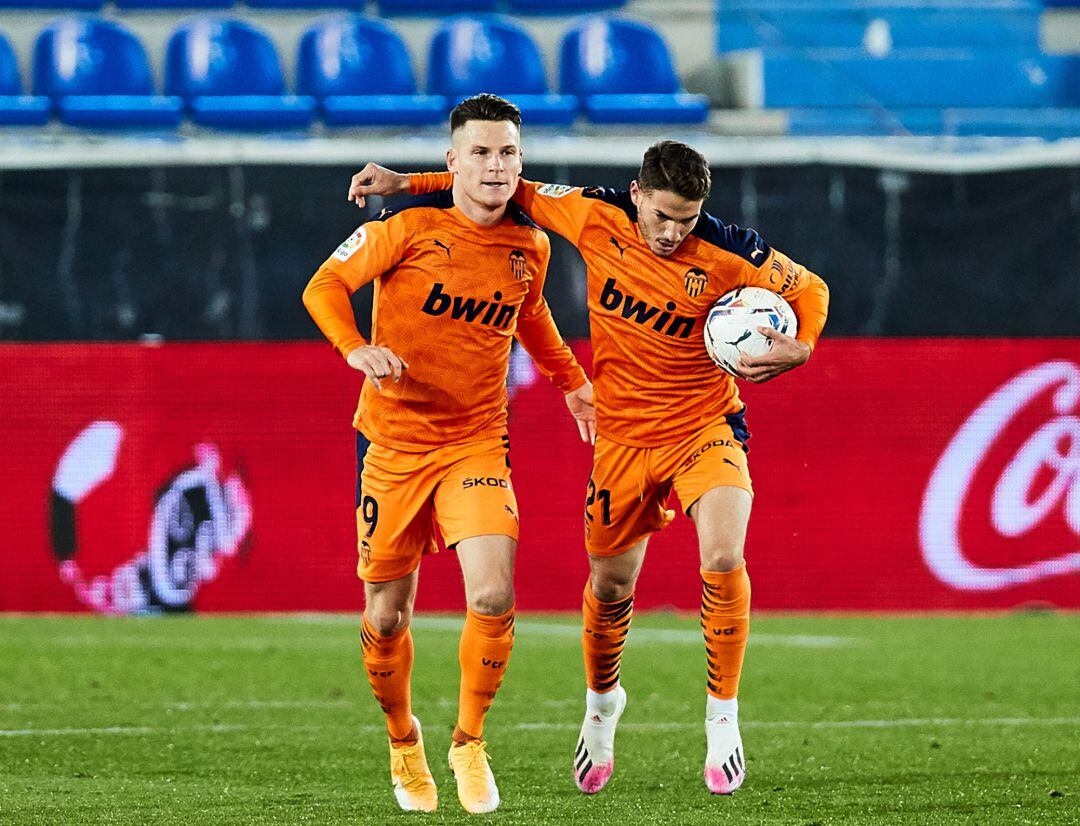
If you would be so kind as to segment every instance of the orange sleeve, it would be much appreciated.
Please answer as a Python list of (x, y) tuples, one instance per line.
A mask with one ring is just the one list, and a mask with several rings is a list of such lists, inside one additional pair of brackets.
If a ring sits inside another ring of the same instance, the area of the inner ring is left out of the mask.
[[(544, 184), (521, 179), (512, 199), (521, 206), (536, 223), (561, 235), (573, 244), (577, 244), (595, 201), (584, 196), (582, 188), (559, 184)], [(409, 176), (410, 194), (423, 194), (448, 189), (453, 186), (453, 174), (448, 172), (435, 173), (414, 173)]]
[(529, 291), (523, 303), (515, 335), (535, 362), (539, 370), (557, 387), (564, 393), (569, 393), (585, 384), (588, 378), (559, 333), (542, 292), (550, 257), (550, 243), (542, 233), (537, 233), (542, 240), (542, 251), (543, 257), (538, 274), (531, 282)]
[(360, 288), (396, 266), (403, 258), (408, 242), (404, 216), (392, 216), (384, 221), (371, 221), (361, 226), (335, 250), (314, 275), (303, 292), (304, 305), (322, 332), (338, 352), (344, 357), (359, 346), (366, 344), (357, 327), (350, 296)]
[(409, 174), (409, 192), (413, 195), (426, 194), (453, 188), (453, 173), (444, 170), (444, 172), (414, 173)]
[(749, 264), (745, 267), (746, 286), (762, 287), (778, 293), (790, 303), (798, 321), (797, 340), (814, 348), (826, 323), (829, 301), (829, 290), (823, 279), (775, 249), (771, 249), (763, 264), (756, 268)]

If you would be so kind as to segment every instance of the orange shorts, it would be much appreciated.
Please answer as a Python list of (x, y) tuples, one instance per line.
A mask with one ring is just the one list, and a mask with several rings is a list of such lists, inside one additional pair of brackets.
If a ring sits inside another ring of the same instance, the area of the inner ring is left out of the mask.
[(717, 486), (737, 486), (753, 493), (747, 462), (747, 443), (749, 436), (744, 420), (744, 410), (709, 425), (678, 443), (652, 448), (634, 448), (598, 437), (595, 446), (593, 467), (588, 486), (585, 513), (586, 548), (591, 555), (609, 557), (623, 553), (642, 539), (667, 526), (674, 518), (675, 513), (666, 506), (673, 487), (685, 512), (707, 491)]
[(438, 552), (435, 534), (437, 524), (447, 547), (452, 548), (461, 540), (480, 535), (505, 535), (518, 539), (517, 503), (511, 482), (507, 437), (450, 445), (421, 453), (402, 452), (373, 443), (357, 433), (358, 482), (357, 486), (358, 576), (366, 582), (383, 582), (401, 578), (417, 569), (424, 554)]

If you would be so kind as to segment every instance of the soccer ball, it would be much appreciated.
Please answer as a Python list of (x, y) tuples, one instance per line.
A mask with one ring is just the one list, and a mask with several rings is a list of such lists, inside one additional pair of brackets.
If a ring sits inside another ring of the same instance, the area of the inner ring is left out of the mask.
[(721, 297), (709, 311), (704, 328), (705, 345), (710, 356), (719, 367), (735, 377), (742, 377), (737, 368), (740, 355), (757, 356), (764, 354), (772, 347), (772, 341), (756, 331), (758, 327), (768, 326), (788, 336), (795, 336), (797, 329), (797, 319), (789, 304), (778, 294), (759, 287), (746, 287), (732, 290)]

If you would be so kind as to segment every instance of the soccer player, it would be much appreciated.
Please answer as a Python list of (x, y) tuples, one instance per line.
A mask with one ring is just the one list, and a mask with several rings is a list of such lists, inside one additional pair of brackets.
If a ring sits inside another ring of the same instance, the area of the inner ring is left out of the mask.
[[(459, 649), (461, 676), (458, 717), (449, 758), (461, 803), (471, 814), (494, 811), (500, 800), (482, 737), (485, 716), (503, 680), (514, 637), (513, 563), (518, 536), (518, 509), (511, 480), (508, 452), (506, 382), (512, 338), (517, 338), (547, 377), (563, 392), (584, 440), (593, 440), (592, 386), (560, 336), (541, 293), (551, 252), (547, 237), (510, 199), (521, 173), (520, 113), (511, 103), (489, 94), (463, 100), (451, 113), (452, 148), (446, 153), (453, 188), (411, 201), (362, 225), (322, 265), (303, 292), (305, 306), (336, 350), (365, 377), (357, 412), (359, 576), (366, 583), (361, 636), (363, 659), (374, 694), (386, 715), (393, 787), (401, 809), (434, 811), (438, 793), (426, 760), (420, 724), (412, 712), (409, 690), (414, 648), (409, 627), (422, 555), (436, 551), (435, 523), (447, 547), (456, 551), (464, 578), (467, 612)], [(371, 343), (365, 342), (357, 328), (349, 295), (371, 281), (375, 287)]]
[[(674, 519), (666, 504), (673, 489), (697, 530), (702, 585), (701, 618), (707, 657), (705, 783), (712, 793), (728, 794), (738, 789), (745, 779), (745, 757), (738, 725), (738, 690), (749, 629), (750, 585), (744, 562), (744, 543), (753, 494), (747, 463), (749, 433), (735, 381), (710, 361), (701, 336), (707, 312), (719, 297), (736, 287), (757, 286), (777, 292), (791, 303), (799, 322), (797, 338), (760, 328), (773, 342), (768, 354), (740, 361), (742, 377), (760, 383), (807, 362), (825, 323), (829, 290), (820, 278), (767, 244), (756, 231), (726, 224), (701, 210), (712, 184), (706, 159), (686, 144), (665, 140), (647, 150), (637, 178), (626, 192), (523, 181), (513, 197), (538, 223), (574, 243), (586, 261), (597, 414), (597, 435), (585, 509), (585, 536), (591, 574), (583, 595), (583, 644), (587, 685), (586, 712), (573, 761), (574, 779), (582, 792), (597, 793), (613, 772), (615, 729), (627, 701), (620, 680), (620, 661), (631, 623), (634, 590), (650, 536)], [(441, 173), (406, 176), (370, 164), (352, 179), (349, 196), (362, 204), (365, 195), (434, 191), (451, 185), (452, 177)]]

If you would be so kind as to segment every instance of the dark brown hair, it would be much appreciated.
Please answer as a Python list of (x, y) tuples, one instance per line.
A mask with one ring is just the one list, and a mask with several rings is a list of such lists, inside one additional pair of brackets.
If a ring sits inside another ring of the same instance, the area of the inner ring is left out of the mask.
[(670, 191), (690, 201), (704, 200), (710, 192), (711, 178), (708, 164), (704, 156), (686, 144), (675, 141), (662, 141), (650, 147), (646, 152), (637, 178), (638, 186), (645, 191)]
[(517, 106), (505, 99), (490, 93), (482, 93), (462, 100), (452, 111), (450, 117), (450, 127), (452, 133), (469, 121), (477, 120), (482, 121), (510, 121), (520, 129), (521, 123), (521, 113)]

